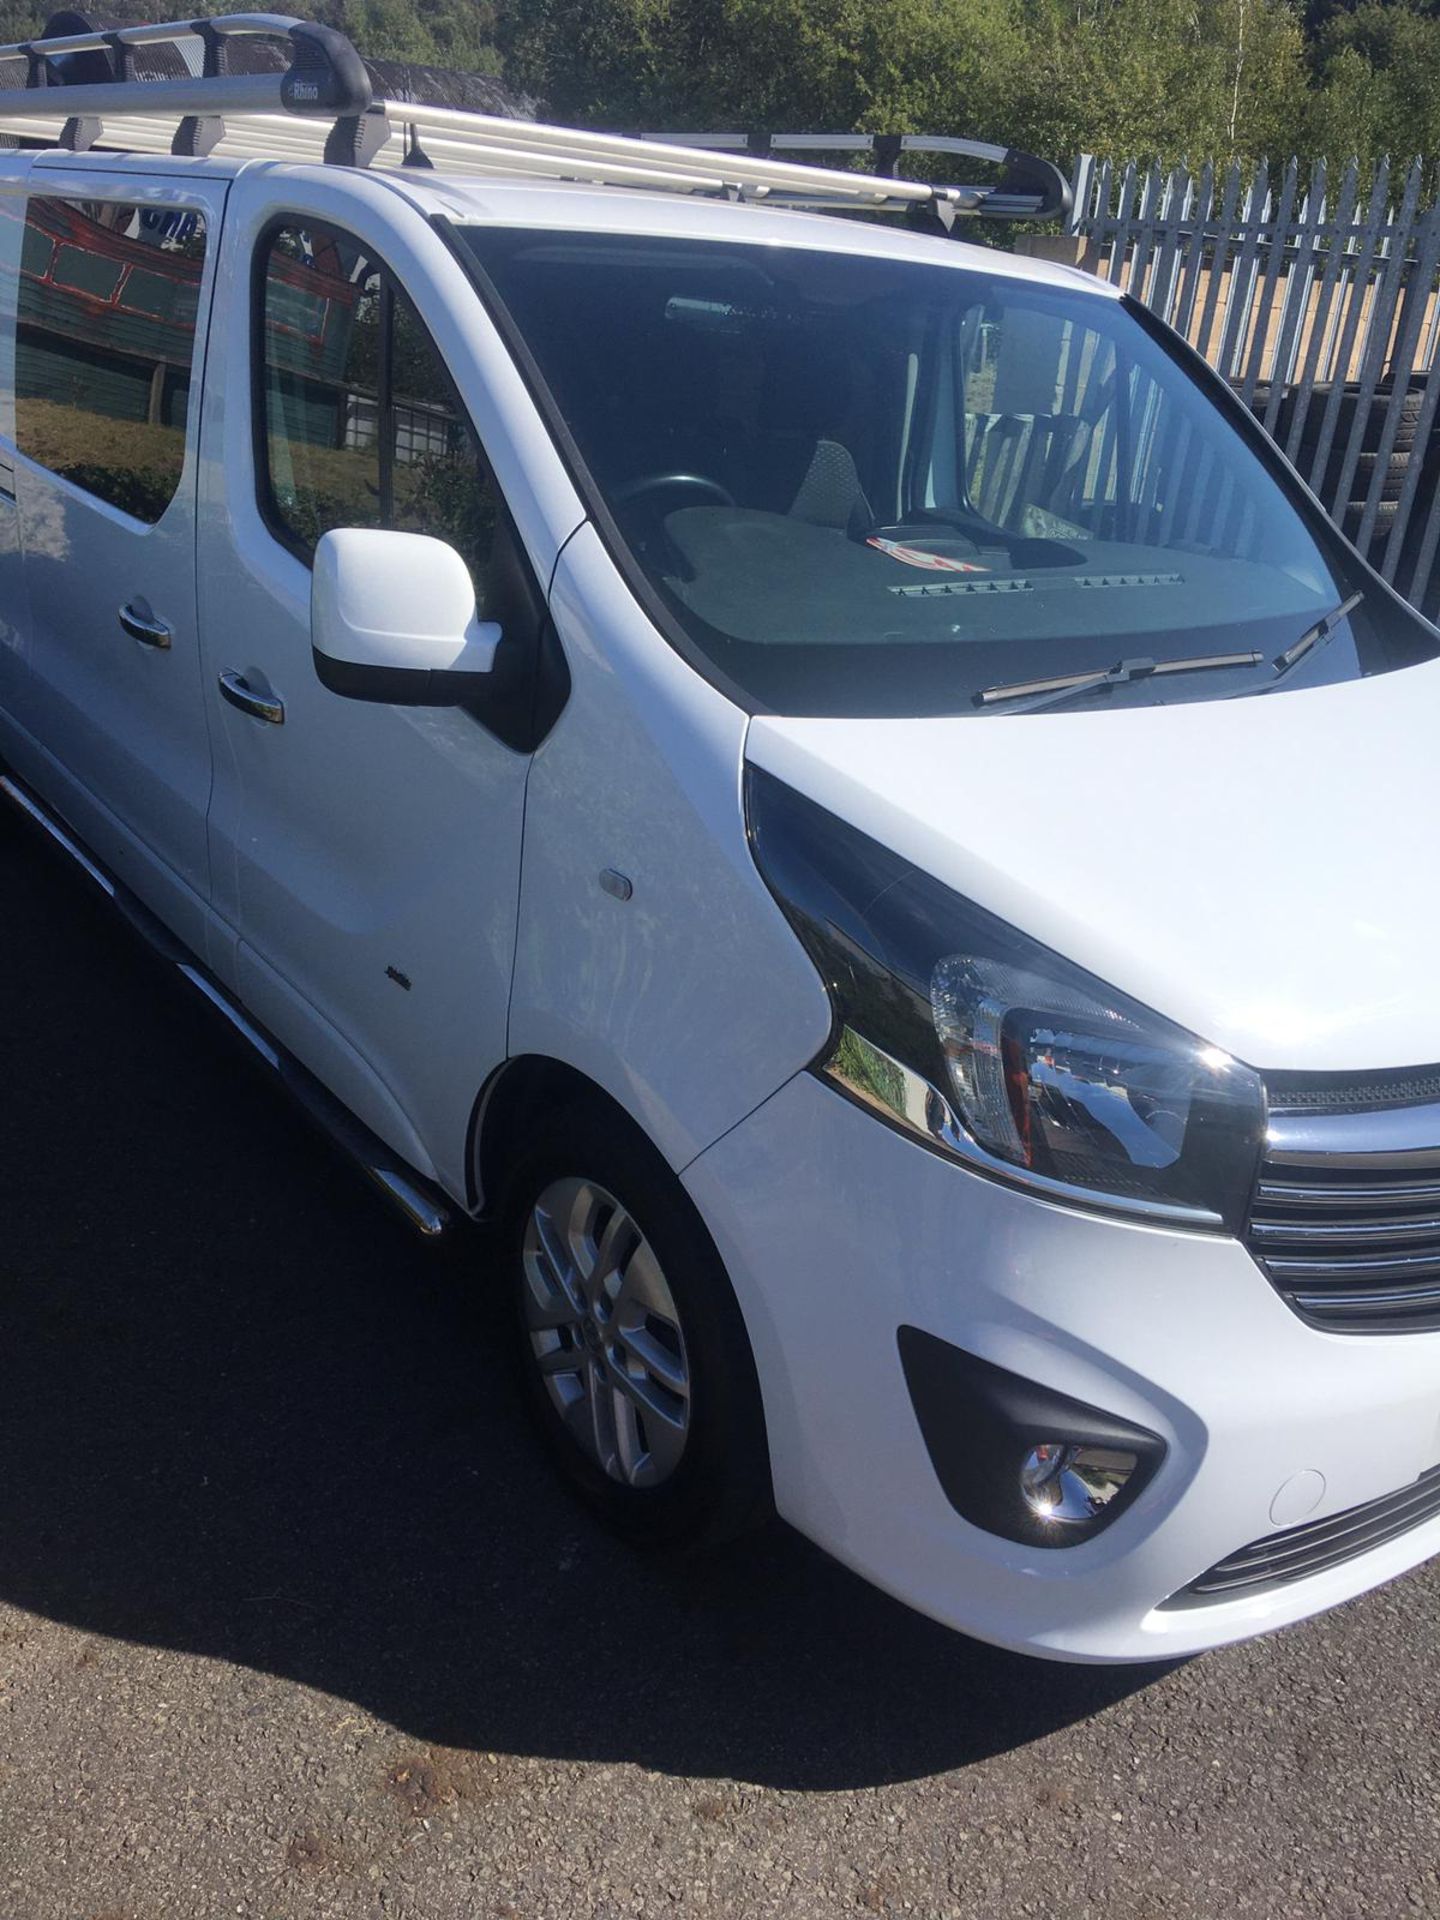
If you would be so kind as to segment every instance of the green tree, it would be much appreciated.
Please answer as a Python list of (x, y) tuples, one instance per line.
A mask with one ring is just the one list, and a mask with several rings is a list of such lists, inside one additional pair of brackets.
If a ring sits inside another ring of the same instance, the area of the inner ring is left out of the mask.
[(713, 125), (964, 132), (1067, 155), (1079, 146), (1135, 158), (1255, 153), (1294, 138), (1305, 111), (1307, 80), (1302, 29), (1289, 0), (596, 0), (578, 21), (563, 0), (510, 0), (498, 27), (509, 74), (541, 95), (558, 117), (647, 127)]
[(1310, 101), (1304, 142), (1313, 151), (1337, 156), (1355, 153), (1371, 159), (1387, 154), (1398, 163), (1420, 154), (1440, 158), (1440, 19), (1424, 10), (1377, 0), (1365, 0), (1351, 12), (1336, 14), (1322, 27), (1314, 50), (1315, 84)]
[[(1079, 148), (1126, 160), (1312, 157), (1440, 155), (1440, 0), (1302, 0), (1245, 0), (578, 0), (314, 0), (307, 11), (346, 32), (367, 55), (494, 74), (535, 93), (555, 120), (646, 130), (711, 128), (957, 132), (1025, 146), (1065, 162)], [(51, 9), (21, 0), (0, 0), (0, 40), (33, 36)], [(105, 16), (141, 20), (154, 11), (147, 0), (109, 0)], [(225, 11), (235, 0), (201, 0), (204, 11)]]
[[(300, 13), (346, 32), (365, 55), (481, 72), (495, 72), (499, 66), (494, 42), (495, 10), (488, 0), (312, 0)], [(36, 36), (57, 7), (23, 0), (0, 0), (0, 45)], [(144, 0), (100, 0), (91, 16), (98, 21), (130, 23), (171, 16), (166, 9)], [(181, 12), (181, 17), (237, 11), (236, 0), (202, 0), (200, 5)]]
[[(347, 33), (363, 53), (375, 58), (387, 58), (479, 72), (498, 71), (498, 58), (494, 44), (495, 9), (476, 0), (321, 0), (314, 10), (317, 17)], [(224, 5), (210, 4), (206, 11), (229, 11), (229, 0)]]

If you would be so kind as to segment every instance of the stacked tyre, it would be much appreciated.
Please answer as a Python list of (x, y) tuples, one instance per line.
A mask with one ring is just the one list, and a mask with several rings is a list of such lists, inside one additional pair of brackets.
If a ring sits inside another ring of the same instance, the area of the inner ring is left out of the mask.
[[(1399, 389), (1384, 383), (1377, 388), (1365, 416), (1359, 452), (1343, 500), (1339, 499), (1346, 460), (1361, 407), (1361, 391), (1358, 383), (1349, 383), (1341, 390), (1329, 453), (1322, 473), (1315, 475), (1314, 467), (1334, 389), (1328, 382), (1316, 385), (1311, 392), (1294, 461), (1351, 540), (1357, 537), (1381, 457), (1380, 450), (1389, 420), (1398, 411), (1393, 444), (1386, 458), (1369, 552), (1372, 561), (1379, 561), (1397, 514), (1412, 458), (1426, 458), (1430, 473), (1421, 479), (1432, 478), (1440, 445), (1440, 432), (1431, 432), (1428, 449), (1417, 447), (1417, 433), (1425, 389), (1424, 378), (1413, 378)], [(1300, 395), (1292, 389), (1282, 399), (1272, 432), (1283, 447), (1288, 440)], [(1252, 405), (1262, 419), (1269, 402), (1269, 389), (1257, 389)]]

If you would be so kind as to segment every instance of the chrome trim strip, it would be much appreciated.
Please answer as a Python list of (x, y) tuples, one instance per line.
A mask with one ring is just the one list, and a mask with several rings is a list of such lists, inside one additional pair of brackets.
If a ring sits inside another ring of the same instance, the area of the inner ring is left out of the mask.
[(1389, 1108), (1357, 1113), (1315, 1114), (1289, 1112), (1270, 1115), (1265, 1152), (1266, 1167), (1300, 1166), (1312, 1172), (1347, 1168), (1435, 1170), (1440, 1175), (1440, 1102), (1418, 1106)]
[(1342, 1281), (1363, 1281), (1369, 1274), (1380, 1278), (1411, 1273), (1421, 1276), (1431, 1272), (1440, 1273), (1440, 1248), (1429, 1252), (1406, 1254), (1324, 1258), (1268, 1253), (1262, 1255), (1271, 1274), (1282, 1283), (1288, 1278), (1318, 1280), (1331, 1275)]
[(1327, 1292), (1313, 1294), (1287, 1289), (1286, 1296), (1297, 1307), (1320, 1316), (1347, 1311), (1382, 1316), (1428, 1312), (1440, 1307), (1440, 1288), (1398, 1288)]
[(1440, 1245), (1440, 1219), (1430, 1217), (1411, 1219), (1402, 1217), (1393, 1220), (1337, 1221), (1319, 1224), (1278, 1219), (1257, 1218), (1251, 1221), (1250, 1234), (1255, 1240), (1321, 1246), (1344, 1247), (1357, 1244), (1396, 1242), (1429, 1238)]
[(1319, 1187), (1270, 1181), (1262, 1176), (1256, 1191), (1256, 1204), (1275, 1211), (1322, 1212), (1340, 1208), (1382, 1212), (1386, 1209), (1432, 1204), (1440, 1206), (1440, 1181), (1427, 1180), (1401, 1184), (1370, 1185), (1338, 1182)]
[[(1193, 1230), (1225, 1232), (1223, 1217), (1210, 1211), (1080, 1188), (1022, 1169), (989, 1153), (966, 1132), (944, 1095), (920, 1075), (846, 1025), (839, 1045), (820, 1071), (821, 1076), (857, 1102), (935, 1150), (955, 1158), (986, 1177), (1060, 1205)], [(845, 1041), (857, 1070), (847, 1072), (841, 1057)]]
[(1440, 1102), (1430, 1100), (1407, 1105), (1362, 1109), (1273, 1111), (1244, 1239), (1262, 1270), (1285, 1302), (1320, 1327), (1351, 1334), (1440, 1331)]

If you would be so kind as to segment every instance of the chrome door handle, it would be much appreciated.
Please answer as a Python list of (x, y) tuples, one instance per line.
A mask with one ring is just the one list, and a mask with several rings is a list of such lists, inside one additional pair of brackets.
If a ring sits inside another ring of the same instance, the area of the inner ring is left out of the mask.
[(141, 614), (132, 603), (121, 607), (118, 612), (119, 624), (126, 634), (144, 646), (158, 650), (167, 650), (171, 648), (173, 636), (172, 629), (167, 623), (148, 614)]
[(285, 711), (283, 702), (277, 698), (257, 694), (249, 688), (243, 676), (234, 671), (220, 673), (218, 683), (223, 698), (240, 711), (254, 718), (276, 725), (283, 724)]

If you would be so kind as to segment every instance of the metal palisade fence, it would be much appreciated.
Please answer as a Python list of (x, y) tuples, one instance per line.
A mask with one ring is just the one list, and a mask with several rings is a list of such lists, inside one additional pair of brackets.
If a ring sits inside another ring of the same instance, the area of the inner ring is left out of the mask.
[(1072, 231), (1084, 241), (1083, 263), (1133, 295), (1186, 337), (1234, 386), (1313, 487), (1336, 520), (1390, 582), (1434, 619), (1440, 610), (1440, 376), (1433, 377), (1440, 324), (1440, 209), (1424, 192), (1429, 169), (1418, 160), (1402, 175), (1383, 161), (1365, 185), (1354, 161), (1337, 175), (1318, 162), (1306, 178), (1294, 159), (1276, 176), (1267, 166), (1161, 170), (1115, 165), (1082, 154), (1075, 169)]

